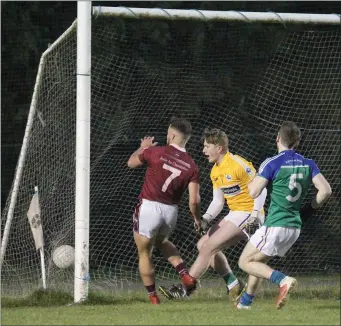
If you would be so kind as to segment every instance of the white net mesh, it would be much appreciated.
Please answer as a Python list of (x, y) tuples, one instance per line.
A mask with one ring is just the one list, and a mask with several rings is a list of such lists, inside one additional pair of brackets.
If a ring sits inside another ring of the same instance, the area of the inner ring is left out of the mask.
[[(195, 132), (189, 143), (188, 150), (201, 169), (203, 211), (210, 204), (212, 192), (209, 176), (211, 167), (201, 153), (202, 147), (200, 138), (204, 127), (217, 127), (226, 131), (230, 139), (231, 151), (253, 161), (257, 168), (264, 158), (275, 154), (275, 137), (279, 124), (284, 120), (295, 120), (303, 131), (300, 153), (316, 160), (322, 172), (330, 182), (334, 192), (327, 205), (311, 220), (304, 225), (300, 239), (285, 259), (272, 261), (274, 266), (292, 274), (307, 274), (322, 271), (336, 271), (340, 265), (339, 253), (340, 235), (340, 180), (338, 176), (340, 139), (340, 28), (320, 27), (314, 30), (310, 27), (287, 28), (278, 25), (210, 23), (178, 21), (126, 20), (110, 17), (99, 17), (93, 20), (92, 43), (91, 167), (90, 256), (91, 287), (104, 284), (113, 287), (139, 282), (137, 255), (132, 236), (132, 215), (144, 177), (144, 169), (131, 171), (126, 166), (127, 157), (139, 146), (139, 139), (145, 135), (154, 135), (160, 144), (164, 144), (169, 120), (174, 114), (189, 118)], [(76, 31), (74, 28), (46, 57), (38, 87), (38, 104), (35, 116), (2, 272), (2, 294), (21, 294), (37, 288), (40, 276), (40, 261), (26, 216), (35, 185), (39, 186), (45, 244), (48, 287), (57, 286), (72, 290), (73, 269), (57, 269), (51, 258), (53, 250), (60, 245), (74, 245), (74, 216), (76, 108)], [(172, 237), (189, 267), (197, 255), (196, 243), (197, 239), (188, 211), (187, 198), (183, 198), (180, 208), (177, 228)], [(154, 261), (158, 279), (176, 280), (176, 271), (155, 251)], [(237, 263), (242, 243), (225, 252), (237, 275), (241, 275)], [(4, 210), (1, 225), (3, 231), (8, 210), (8, 203)], [(205, 277), (216, 280), (216, 274), (210, 270)], [(306, 199), (312, 198), (313, 190)]]

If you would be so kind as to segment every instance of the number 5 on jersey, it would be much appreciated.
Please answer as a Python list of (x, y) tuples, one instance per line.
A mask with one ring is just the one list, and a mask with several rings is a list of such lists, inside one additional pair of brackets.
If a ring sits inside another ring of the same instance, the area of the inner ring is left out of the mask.
[(171, 172), (171, 174), (165, 181), (162, 187), (162, 191), (165, 192), (172, 181), (173, 180), (179, 176), (180, 176), (181, 172), (181, 170), (175, 168), (169, 165), (165, 164), (163, 165), (163, 169), (167, 170)]
[(291, 174), (290, 176), (289, 185), (289, 189), (292, 190), (297, 189), (297, 193), (294, 197), (290, 195), (286, 196), (286, 199), (291, 202), (295, 202), (300, 198), (302, 191), (302, 187), (300, 183), (296, 182), (296, 179), (303, 179), (303, 174), (301, 173), (297, 173), (299, 174)]

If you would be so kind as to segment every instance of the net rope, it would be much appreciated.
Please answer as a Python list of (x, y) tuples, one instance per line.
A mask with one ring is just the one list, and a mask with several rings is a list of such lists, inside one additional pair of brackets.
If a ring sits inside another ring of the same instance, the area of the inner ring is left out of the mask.
[[(143, 180), (145, 169), (129, 170), (125, 164), (130, 155), (139, 145), (139, 139), (146, 135), (153, 135), (160, 144), (165, 144), (168, 124), (172, 115), (180, 115), (191, 120), (194, 133), (188, 145), (188, 151), (200, 167), (201, 173), (202, 208), (204, 213), (212, 198), (212, 188), (209, 176), (211, 167), (202, 153), (201, 135), (205, 127), (221, 128), (229, 135), (230, 151), (252, 161), (257, 169), (264, 159), (276, 153), (275, 138), (280, 123), (285, 120), (294, 120), (302, 130), (303, 138), (298, 152), (315, 160), (332, 187), (333, 196), (313, 219), (304, 225), (300, 239), (284, 259), (274, 259), (272, 266), (294, 275), (339, 270), (341, 182), (338, 176), (340, 147), (340, 29), (327, 27), (316, 29), (305, 27), (285, 28), (279, 25), (212, 23), (177, 21), (129, 20), (100, 16), (93, 20), (92, 35), (91, 168), (90, 203), (90, 287), (117, 289), (139, 283), (137, 254), (132, 235), (132, 215)], [(35, 185), (39, 186), (46, 254), (48, 287), (72, 289), (73, 269), (58, 269), (51, 260), (53, 250), (60, 245), (74, 245), (74, 229), (76, 117), (76, 29), (73, 29), (46, 57), (38, 90), (37, 112), (35, 116), (2, 272), (1, 286), (3, 294), (20, 295), (37, 288), (40, 276), (40, 259), (35, 247), (26, 215)], [(189, 267), (197, 256), (196, 243), (199, 239), (194, 231), (185, 194), (180, 206), (178, 222), (171, 239), (176, 244)], [(177, 273), (156, 250), (154, 260), (158, 280), (177, 280)], [(244, 242), (225, 251), (235, 274), (246, 277), (236, 265)], [(3, 232), (8, 210), (9, 199), (3, 211), (1, 226)], [(210, 269), (204, 278), (216, 280), (218, 275)], [(304, 202), (310, 200), (314, 193), (312, 188)], [(220, 217), (228, 212), (225, 208)]]

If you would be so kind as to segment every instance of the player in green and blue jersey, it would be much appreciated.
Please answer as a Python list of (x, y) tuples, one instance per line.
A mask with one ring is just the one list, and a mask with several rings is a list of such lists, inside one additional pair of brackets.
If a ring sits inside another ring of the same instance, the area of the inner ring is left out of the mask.
[[(239, 309), (249, 309), (258, 285), (261, 279), (268, 279), (279, 286), (279, 294), (276, 304), (278, 310), (285, 305), (289, 293), (297, 285), (297, 280), (271, 268), (266, 264), (273, 256), (283, 256), (293, 245), (299, 236), (302, 223), (301, 216), (310, 214), (327, 200), (331, 194), (331, 189), (329, 184), (323, 176), (313, 160), (305, 158), (293, 150), (298, 146), (300, 139), (300, 132), (296, 124), (292, 122), (284, 122), (279, 131), (277, 138), (278, 155), (267, 159), (261, 164), (258, 174), (248, 185), (249, 193), (252, 198), (257, 198), (266, 186), (270, 195), (270, 205), (265, 224), (255, 232), (246, 246), (239, 260), (239, 267), (249, 274), (247, 289), (242, 295), (237, 305)], [(300, 212), (302, 201), (312, 182), (318, 191), (316, 196), (311, 203)]]

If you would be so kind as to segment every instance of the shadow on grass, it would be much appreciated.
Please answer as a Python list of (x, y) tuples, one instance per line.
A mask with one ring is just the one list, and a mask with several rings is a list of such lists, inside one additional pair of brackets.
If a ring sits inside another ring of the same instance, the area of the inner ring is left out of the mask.
[[(290, 297), (296, 299), (318, 299), (322, 300), (327, 299), (337, 299), (340, 295), (340, 287), (320, 286), (311, 287), (307, 288), (303, 286), (298, 288), (290, 294)], [(228, 296), (224, 287), (216, 289), (202, 289), (198, 291), (192, 298), (199, 302), (209, 301), (211, 302), (216, 301), (220, 301)], [(277, 287), (273, 286), (272, 288), (260, 288), (256, 295), (258, 299), (274, 299), (278, 296), (278, 291)]]
[(1, 307), (6, 308), (29, 307), (48, 307), (59, 306), (90, 305), (107, 305), (140, 303), (147, 302), (146, 297), (142, 298), (133, 294), (104, 295), (100, 293), (94, 293), (90, 292), (87, 300), (81, 303), (75, 304), (72, 295), (61, 291), (49, 290), (38, 290), (28, 296), (22, 298), (18, 298), (2, 297)]
[[(28, 296), (19, 298), (7, 297), (2, 298), (1, 306), (5, 308), (30, 307), (53, 307), (83, 305), (93, 306), (100, 305), (121, 305), (139, 303), (144, 303), (149, 304), (147, 294), (144, 290), (139, 290), (116, 292), (90, 292), (87, 300), (78, 304), (73, 304), (73, 297), (71, 294), (49, 289), (51, 290), (38, 290)], [(335, 299), (340, 297), (340, 287), (330, 286), (319, 286), (307, 288), (303, 286), (291, 294), (291, 298), (296, 299), (317, 299), (322, 300), (326, 299), (338, 301)], [(218, 303), (229, 299), (224, 286), (215, 289), (209, 288), (202, 288), (193, 295), (192, 300), (198, 302), (214, 302)], [(257, 294), (257, 299), (275, 299), (278, 294), (276, 287), (269, 289), (261, 288)], [(332, 309), (336, 308), (331, 305)], [(323, 309), (326, 309), (323, 305)]]

